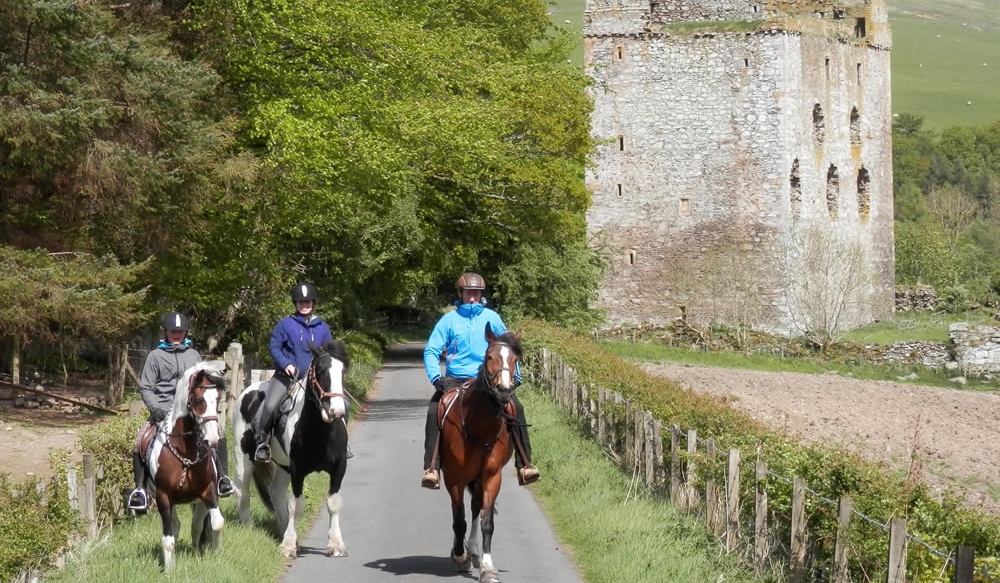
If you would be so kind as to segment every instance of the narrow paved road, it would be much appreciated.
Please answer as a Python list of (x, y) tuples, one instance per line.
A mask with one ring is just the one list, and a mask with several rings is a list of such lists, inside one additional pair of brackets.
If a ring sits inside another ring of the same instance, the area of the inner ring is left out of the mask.
[[(427, 403), (432, 390), (423, 371), (422, 359), (423, 344), (401, 344), (390, 352), (378, 377), (376, 391), (361, 422), (352, 431), (351, 444), (355, 457), (350, 461), (342, 492), (344, 500), (341, 525), (349, 556), (344, 558), (325, 557), (327, 517), (325, 505), (308, 536), (300, 540), (300, 554), (282, 580), (289, 582), (341, 581), (354, 583), (469, 581), (478, 579), (478, 571), (457, 571), (449, 556), (452, 538), (450, 500), (444, 490), (432, 491), (421, 488), (423, 427)], [(583, 583), (528, 488), (518, 488), (512, 462), (505, 468), (493, 541), (493, 560), (504, 583), (539, 581), (550, 583)]]

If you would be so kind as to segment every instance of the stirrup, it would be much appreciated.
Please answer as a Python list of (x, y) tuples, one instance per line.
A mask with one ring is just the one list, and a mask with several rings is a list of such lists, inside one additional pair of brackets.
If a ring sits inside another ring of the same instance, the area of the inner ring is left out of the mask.
[(220, 498), (225, 498), (233, 495), (234, 491), (234, 487), (231, 480), (228, 476), (222, 476), (219, 480), (217, 484), (217, 493)]
[(528, 464), (523, 467), (517, 469), (518, 485), (525, 486), (538, 481), (540, 478), (540, 472), (536, 467), (530, 464)]
[(421, 485), (422, 487), (434, 490), (440, 489), (440, 483), (439, 472), (434, 469), (426, 469), (422, 478)]
[(145, 491), (140, 488), (136, 488), (129, 494), (128, 503), (128, 507), (130, 510), (134, 510), (138, 512), (145, 512), (148, 507), (148, 499)]
[(271, 462), (271, 454), (269, 445), (266, 443), (262, 443), (257, 446), (254, 455), (254, 460), (262, 462)]

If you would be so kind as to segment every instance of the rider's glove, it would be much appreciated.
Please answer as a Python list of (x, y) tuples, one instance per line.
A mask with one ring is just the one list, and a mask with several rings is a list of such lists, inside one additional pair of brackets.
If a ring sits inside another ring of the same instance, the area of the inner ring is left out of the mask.
[(439, 377), (432, 382), (437, 392), (445, 392), (445, 377)]
[(150, 409), (150, 420), (154, 423), (158, 423), (166, 418), (167, 414), (167, 410), (156, 408)]

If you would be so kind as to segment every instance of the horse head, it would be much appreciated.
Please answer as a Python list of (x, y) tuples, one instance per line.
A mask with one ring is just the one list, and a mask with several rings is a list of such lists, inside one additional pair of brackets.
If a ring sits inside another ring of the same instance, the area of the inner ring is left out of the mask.
[(494, 334), (488, 323), (485, 330), (485, 336), (488, 344), (483, 363), (480, 368), (479, 377), (480, 383), (500, 405), (506, 405), (511, 399), (518, 385), (516, 377), (517, 364), (522, 354), (520, 343), (521, 336), (520, 332), (515, 333), (507, 332), (499, 336)]
[(323, 421), (329, 423), (342, 418), (345, 414), (346, 406), (344, 398), (344, 376), (348, 363), (347, 351), (343, 341), (328, 341), (324, 346), (319, 347), (310, 343), (309, 345), (314, 357), (307, 372), (306, 387), (307, 401), (317, 407)]
[(201, 362), (188, 369), (178, 381), (173, 408), (170, 418), (170, 427), (173, 428), (178, 419), (185, 417), (191, 418), (197, 428), (199, 440), (203, 441), (210, 447), (215, 447), (223, 434), (223, 428), (218, 418), (220, 401), (224, 393), (226, 380), (223, 369), (219, 369), (214, 363)]

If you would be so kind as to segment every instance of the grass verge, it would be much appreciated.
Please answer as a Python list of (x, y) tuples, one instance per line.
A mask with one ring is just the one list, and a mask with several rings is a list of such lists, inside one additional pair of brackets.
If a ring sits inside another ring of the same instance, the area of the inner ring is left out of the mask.
[(544, 478), (532, 487), (559, 537), (571, 549), (573, 558), (587, 583), (752, 582), (759, 581), (732, 557), (720, 554), (719, 548), (699, 521), (631, 486), (628, 477), (609, 461), (599, 446), (581, 432), (574, 420), (540, 389), (524, 384), (519, 396), (529, 414), (535, 463), (540, 467)]

